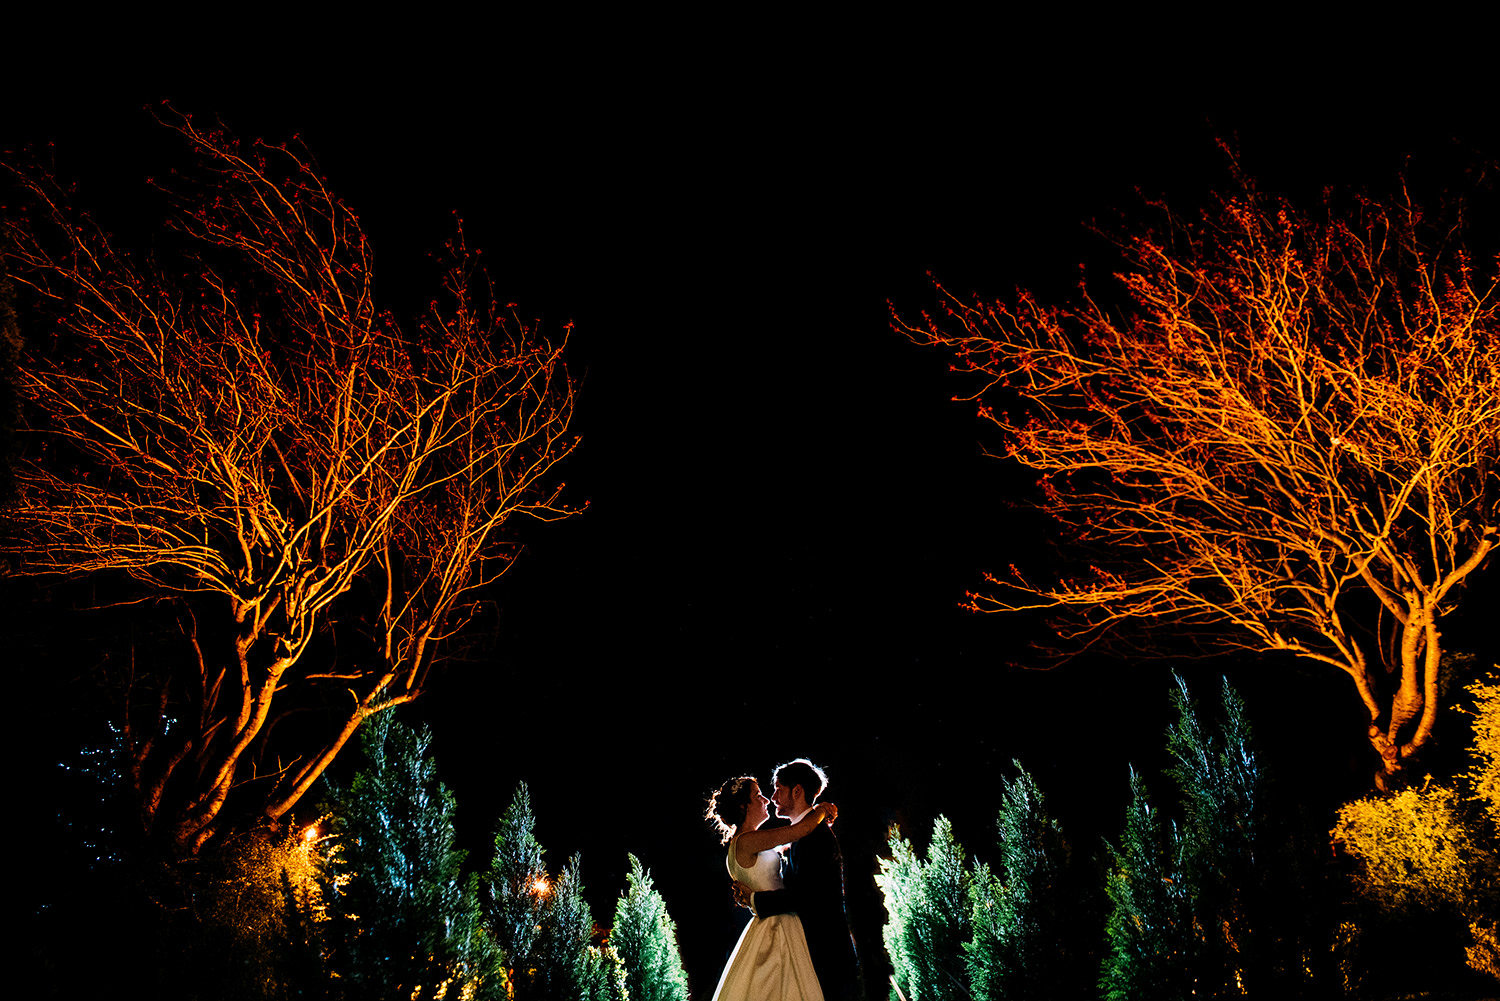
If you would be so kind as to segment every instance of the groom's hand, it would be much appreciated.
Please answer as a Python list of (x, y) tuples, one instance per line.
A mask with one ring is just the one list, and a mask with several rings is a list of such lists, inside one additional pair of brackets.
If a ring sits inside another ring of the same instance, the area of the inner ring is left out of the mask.
[(737, 905), (754, 912), (753, 903), (753, 890), (747, 885), (737, 881), (733, 881), (733, 892), (735, 901)]

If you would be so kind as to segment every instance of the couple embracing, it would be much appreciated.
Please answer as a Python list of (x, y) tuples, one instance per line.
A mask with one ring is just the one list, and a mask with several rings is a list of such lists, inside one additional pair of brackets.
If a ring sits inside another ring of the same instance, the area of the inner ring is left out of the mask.
[[(826, 786), (825, 772), (804, 758), (777, 767), (768, 801), (755, 778), (747, 776), (728, 780), (711, 798), (708, 817), (719, 827), (727, 844), (727, 867), (736, 884), (736, 897), (756, 915), (740, 936), (713, 997), (717, 1001), (852, 1001), (858, 996), (857, 962), (844, 908), (842, 857), (831, 826), (838, 813), (836, 805), (817, 801)], [(792, 826), (763, 829), (772, 808)]]

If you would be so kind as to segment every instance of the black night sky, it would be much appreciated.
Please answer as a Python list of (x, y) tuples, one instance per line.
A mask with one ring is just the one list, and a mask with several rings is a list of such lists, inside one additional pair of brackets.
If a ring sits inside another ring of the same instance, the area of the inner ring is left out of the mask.
[[(1389, 80), (1361, 62), (1273, 61), (1233, 88), (1205, 82), (1200, 64), (1140, 74), (1137, 55), (1016, 34), (951, 53), (945, 36), (963, 26), (891, 26), (866, 49), (760, 34), (763, 44), (613, 47), (514, 27), (448, 25), (365, 40), (292, 33), (255, 54), (198, 52), (163, 42), (147, 50), (28, 57), (0, 91), (0, 150), (52, 143), (58, 174), (79, 181), (78, 198), (119, 231), (150, 237), (144, 179), (179, 153), (142, 107), (166, 99), (200, 119), (217, 115), (241, 138), (301, 138), (374, 241), (378, 292), (397, 314), (421, 308), (455, 211), (501, 292), (553, 334), (569, 322), (582, 445), (560, 473), (585, 514), (561, 524), (520, 526), (528, 550), (495, 592), (502, 619), (493, 661), (452, 668), (413, 714), (435, 727), (439, 767), (459, 799), (463, 839), (481, 851), (520, 779), (528, 782), (552, 868), (579, 850), (595, 917), (607, 923), (631, 852), (648, 865), (677, 922), (696, 996), (707, 997), (732, 938), (722, 851), (700, 817), (706, 795), (724, 778), (804, 754), (829, 767), (862, 949), (880, 958), (874, 855), (891, 821), (924, 844), (935, 814), (948, 813), (964, 846), (986, 858), (992, 847), (999, 776), (1021, 759), (1082, 851), (1118, 834), (1130, 762), (1160, 780), (1170, 677), (1163, 666), (1083, 660), (1048, 673), (1019, 669), (1038, 624), (968, 614), (957, 606), (986, 570), (1050, 560), (1046, 523), (1023, 510), (1030, 479), (983, 453), (985, 433), (946, 359), (890, 330), (887, 300), (908, 317), (937, 303), (928, 272), (956, 291), (1000, 298), (1025, 285), (1054, 300), (1072, 292), (1082, 262), (1102, 284), (1111, 258), (1085, 226), (1139, 206), (1138, 188), (1189, 210), (1230, 179), (1214, 137), (1233, 141), (1264, 186), (1310, 205), (1325, 185), (1389, 187), (1409, 154), (1417, 172), (1461, 165), (1468, 147), (1500, 156), (1493, 92), (1449, 69)], [(1188, 680), (1208, 700), (1224, 670), (1245, 692), (1271, 758), (1319, 806), (1359, 791), (1369, 773), (1354, 694), (1344, 680), (1267, 664), (1198, 666)], [(1284, 701), (1272, 687), (1292, 677), (1298, 700)]]

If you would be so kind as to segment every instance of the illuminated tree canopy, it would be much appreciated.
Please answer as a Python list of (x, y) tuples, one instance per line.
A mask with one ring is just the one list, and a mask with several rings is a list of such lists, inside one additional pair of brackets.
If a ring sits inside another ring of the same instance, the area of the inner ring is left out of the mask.
[(1390, 777), (1430, 740), (1436, 715), (1442, 620), (1500, 541), (1500, 260), (1477, 261), (1463, 248), (1461, 228), (1426, 215), (1404, 195), (1388, 204), (1361, 197), (1312, 218), (1262, 191), (1236, 168), (1237, 190), (1191, 221), (1153, 202), (1159, 221), (1116, 239), (1126, 263), (1118, 277), (1128, 295), (1119, 306), (1105, 307), (1083, 288), (1075, 305), (1048, 307), (1024, 292), (1012, 303), (964, 302), (944, 291), (948, 316), (895, 325), (918, 342), (954, 350), (958, 370), (979, 377), (979, 414), (1001, 430), (1006, 455), (1041, 473), (1043, 505), (1097, 563), (1077, 578), (1043, 581), (1018, 571), (990, 577), (991, 592), (970, 596), (975, 611), (1055, 610), (1060, 634), (1074, 649), (1119, 638), (1128, 622), (1195, 644), (1200, 651), (1285, 651), (1345, 671), (1370, 714), (1369, 738)]
[[(418, 322), (403, 326), (377, 305), (371, 249), (353, 211), (328, 190), (308, 156), (291, 147), (241, 143), (168, 111), (162, 121), (192, 145), (196, 167), (157, 186), (177, 207), (160, 257), (132, 255), (82, 212), (45, 171), (11, 167), (23, 198), (7, 220), (3, 252), (29, 329), (19, 377), (27, 424), (10, 549), (20, 574), (129, 576), (146, 601), (172, 600), (182, 624), (183, 656), (167, 678), (134, 683), (122, 724), (129, 772), (146, 833), (194, 849), (214, 833), (229, 801), (241, 801), (240, 815), (280, 818), (308, 790), (366, 717), (418, 697), (453, 636), (476, 614), (475, 590), (503, 573), (516, 552), (501, 530), (513, 514), (552, 519), (569, 515), (548, 472), (569, 451), (573, 390), (557, 344), (505, 316), (459, 233), (451, 242), (442, 288)], [(321, 729), (298, 724), (295, 741), (274, 742), (279, 722), (309, 708), (321, 714)]]

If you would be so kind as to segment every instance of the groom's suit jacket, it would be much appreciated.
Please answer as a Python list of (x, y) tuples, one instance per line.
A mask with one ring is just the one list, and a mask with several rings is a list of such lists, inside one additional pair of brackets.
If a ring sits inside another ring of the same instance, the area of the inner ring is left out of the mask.
[(790, 846), (783, 869), (784, 889), (754, 893), (754, 910), (761, 917), (790, 912), (798, 913), (803, 926), (811, 959), (826, 1001), (849, 1001), (858, 997), (858, 965), (845, 909), (842, 855), (835, 834), (826, 823)]

